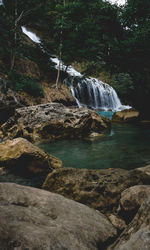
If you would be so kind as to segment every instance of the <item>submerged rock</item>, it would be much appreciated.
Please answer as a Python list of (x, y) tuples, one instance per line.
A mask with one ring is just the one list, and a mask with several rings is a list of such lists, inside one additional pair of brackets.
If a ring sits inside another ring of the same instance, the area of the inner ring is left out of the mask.
[(117, 210), (122, 192), (129, 187), (142, 184), (146, 184), (150, 183), (150, 177), (143, 173), (139, 171), (135, 170), (129, 171), (121, 169), (92, 170), (84, 169), (63, 168), (59, 170), (55, 170), (48, 175), (43, 185), (43, 188), (52, 192), (58, 193), (63, 195), (68, 198), (70, 198), (76, 201), (80, 202), (105, 213), (111, 213)]
[(136, 215), (132, 221), (123, 232), (116, 242), (109, 248), (107, 249), (112, 250), (149, 250), (150, 248), (150, 196), (147, 201), (145, 201), (138, 211)]
[(28, 107), (17, 109), (14, 116), (8, 120), (9, 121), (1, 126), (1, 132), (3, 140), (8, 138), (12, 139), (20, 136), (28, 139), (34, 141), (48, 140), (64, 138), (68, 138), (85, 137), (93, 132), (100, 133), (106, 129), (110, 128), (110, 120), (101, 116), (95, 111), (83, 108), (82, 109), (76, 108), (68, 108), (61, 104), (55, 103), (49, 103), (45, 104)]
[(0, 196), (1, 200), (0, 205), (0, 246), (2, 250), (15, 249), (19, 249), (21, 250), (26, 249), (49, 250), (63, 250), (61, 249), (70, 250), (70, 249), (77, 250), (81, 249), (84, 250), (91, 250), (105, 249), (105, 248), (117, 234), (116, 230), (104, 215), (99, 212), (89, 208), (86, 206), (68, 199), (67, 199), (60, 195), (51, 193), (43, 190), (7, 183), (0, 183)]
[(21, 138), (17, 138), (13, 140), (8, 140), (0, 144), (0, 167), (4, 167), (6, 169), (10, 172), (24, 177), (29, 176), (33, 177), (34, 176), (43, 175), (45, 176), (54, 169), (62, 167), (62, 161), (55, 157), (51, 155), (46, 153), (42, 150), (35, 146), (31, 143), (25, 139)]
[(126, 109), (121, 111), (115, 112), (113, 116), (112, 117), (112, 121), (115, 122), (136, 122), (140, 119), (139, 118), (140, 115), (138, 111), (132, 108), (130, 109)]

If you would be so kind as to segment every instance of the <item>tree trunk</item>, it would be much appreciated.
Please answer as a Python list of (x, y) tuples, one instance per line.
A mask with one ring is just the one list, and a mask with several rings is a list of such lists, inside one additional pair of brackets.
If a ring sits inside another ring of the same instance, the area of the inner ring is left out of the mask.
[(59, 60), (58, 70), (57, 74), (56, 85), (57, 90), (58, 89), (58, 85), (60, 76), (60, 71), (61, 61)]
[[(58, 90), (58, 86), (60, 75), (60, 70), (62, 55), (62, 39), (63, 31), (63, 27), (61, 27), (60, 40), (60, 49), (59, 62), (57, 76), (56, 83), (56, 87)], [(64, 3), (64, 7), (66, 3), (66, 0), (64, 0), (63, 5)], [(62, 16), (62, 19), (64, 19), (64, 16)]]
[(18, 13), (17, 8), (17, 0), (15, 0), (15, 4), (14, 17), (14, 43), (13, 48), (11, 52), (11, 65), (10, 70), (12, 71), (14, 69), (15, 63), (16, 54), (17, 40), (17, 17)]

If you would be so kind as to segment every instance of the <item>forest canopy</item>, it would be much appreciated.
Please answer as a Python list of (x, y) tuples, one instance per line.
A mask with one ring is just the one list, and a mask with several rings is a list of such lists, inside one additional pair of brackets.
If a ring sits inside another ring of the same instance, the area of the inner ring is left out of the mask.
[(3, 5), (0, 5), (0, 60), (3, 61), (5, 66), (0, 68), (6, 73), (15, 69), (15, 61), (19, 57), (26, 56), (28, 48), (23, 43), (23, 36), (21, 32), (21, 26), (27, 26), (43, 33), (43, 43), (49, 54), (55, 54), (64, 61), (68, 65), (76, 62), (85, 63), (88, 67), (87, 73), (97, 75), (101, 72), (107, 72), (112, 80), (112, 84), (118, 91), (122, 98), (126, 99), (126, 101), (140, 109), (144, 110), (148, 113), (148, 107), (150, 103), (150, 10), (150, 0), (127, 0), (125, 5), (120, 7), (107, 1), (97, 0), (45, 0), (41, 1), (35, 0), (3, 0)]

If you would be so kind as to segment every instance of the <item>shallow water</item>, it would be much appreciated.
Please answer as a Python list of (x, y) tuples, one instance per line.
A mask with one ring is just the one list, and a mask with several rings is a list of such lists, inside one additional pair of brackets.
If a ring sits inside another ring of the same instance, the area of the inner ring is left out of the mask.
[(94, 141), (77, 139), (75, 140), (65, 140), (48, 143), (38, 145), (43, 149), (48, 152), (60, 158), (63, 162), (65, 167), (83, 168), (92, 169), (122, 168), (127, 169), (131, 169), (144, 166), (150, 163), (150, 126), (146, 127), (141, 125), (117, 124), (112, 124), (111, 132)]

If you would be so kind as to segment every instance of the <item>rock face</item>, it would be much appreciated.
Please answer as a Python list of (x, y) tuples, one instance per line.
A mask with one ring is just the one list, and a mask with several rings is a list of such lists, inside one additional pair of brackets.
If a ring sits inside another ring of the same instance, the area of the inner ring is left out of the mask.
[(115, 112), (115, 113), (112, 118), (112, 121), (115, 122), (137, 122), (139, 119), (139, 114), (140, 116), (139, 112), (132, 108), (130, 109), (126, 109), (121, 111)]
[(31, 176), (31, 177), (40, 175), (44, 175), (45, 176), (54, 169), (62, 167), (62, 161), (55, 157), (46, 153), (42, 150), (32, 144), (25, 139), (21, 138), (17, 138), (13, 140), (8, 140), (0, 144), (0, 167), (4, 167), (6, 169), (10, 172), (21, 176)]
[(61, 249), (70, 250), (70, 249), (77, 250), (81, 249), (84, 250), (91, 250), (105, 249), (105, 248), (112, 238), (116, 236), (116, 230), (103, 214), (93, 210), (84, 205), (65, 198), (62, 196), (38, 189), (7, 183), (0, 183), (0, 190), (0, 243), (1, 249), (6, 250), (16, 249), (21, 250), (25, 249), (50, 250), (63, 250)]
[(44, 91), (44, 98), (41, 100), (43, 104), (44, 103), (54, 102), (61, 103), (66, 106), (77, 106), (76, 102), (70, 91), (69, 87), (63, 84), (61, 84), (57, 87), (59, 88), (57, 90), (55, 85), (51, 86), (47, 83), (46, 82), (42, 82), (42, 87)]
[(15, 109), (20, 107), (22, 106), (18, 101), (15, 95), (14, 91), (13, 91), (10, 89), (7, 90), (6, 85), (6, 81), (0, 77), (0, 124), (1, 124), (5, 122), (15, 113)]
[(150, 183), (150, 176), (147, 175), (139, 171), (135, 170), (129, 171), (121, 169), (94, 170), (80, 169), (67, 168), (63, 168), (59, 170), (55, 170), (48, 175), (43, 185), (43, 188), (52, 192), (58, 193), (63, 195), (66, 197), (82, 203), (101, 211), (105, 213), (111, 213), (117, 209), (122, 192), (126, 189), (132, 186), (137, 185), (146, 184)]
[(30, 60), (31, 59), (25, 58), (21, 58), (17, 60), (16, 61), (16, 66), (17, 72), (23, 75), (27, 75), (36, 79), (40, 79), (40, 70), (38, 66), (35, 62)]
[(138, 186), (134, 186), (127, 189), (121, 194), (121, 198), (120, 202), (122, 207), (125, 211), (134, 211), (138, 210), (138, 209), (142, 204), (142, 203), (150, 197), (150, 185), (136, 185)]
[(133, 220), (123, 232), (117, 241), (109, 248), (107, 249), (112, 250), (149, 250), (150, 248), (150, 196), (149, 199), (141, 206)]
[(96, 132), (100, 133), (106, 129), (110, 128), (110, 120), (102, 117), (94, 111), (82, 108), (83, 109), (73, 108), (68, 108), (61, 104), (57, 103), (50, 103), (28, 107), (17, 109), (14, 116), (8, 120), (9, 121), (1, 126), (1, 132), (3, 140), (8, 138), (12, 139), (20, 136), (33, 141), (48, 140), (63, 138), (73, 138), (87, 136), (91, 134), (92, 132)]

